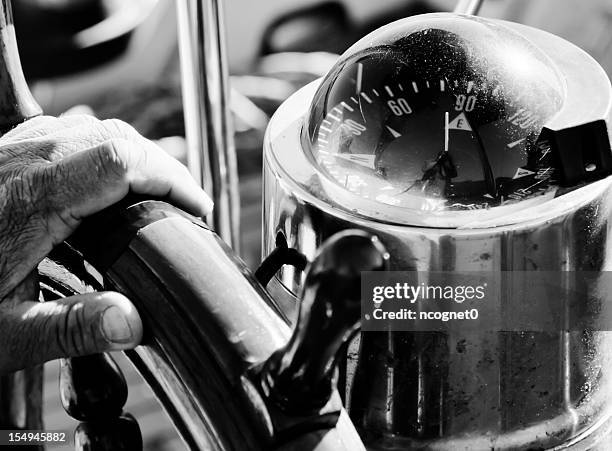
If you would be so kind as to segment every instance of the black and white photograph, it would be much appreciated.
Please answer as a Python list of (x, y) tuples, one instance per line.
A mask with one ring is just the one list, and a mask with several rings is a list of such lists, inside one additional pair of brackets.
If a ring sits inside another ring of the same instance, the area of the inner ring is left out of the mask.
[(0, 0), (0, 451), (612, 451), (612, 239), (612, 58), (612, 4), (611, 0), (34, 0)]

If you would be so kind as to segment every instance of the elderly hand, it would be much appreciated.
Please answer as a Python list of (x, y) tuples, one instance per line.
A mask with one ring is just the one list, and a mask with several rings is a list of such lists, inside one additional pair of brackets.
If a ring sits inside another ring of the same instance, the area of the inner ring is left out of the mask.
[(52, 302), (39, 303), (35, 268), (47, 254), (75, 230), (83, 218), (99, 211), (122, 199), (129, 191), (158, 197), (166, 196), (170, 201), (196, 215), (203, 216), (212, 210), (212, 201), (197, 185), (183, 166), (150, 141), (139, 135), (132, 127), (118, 120), (99, 121), (89, 115), (59, 117), (37, 117), (15, 128), (0, 138), (0, 375), (56, 358), (131, 348), (138, 344), (142, 336), (142, 325), (136, 310), (124, 296), (110, 292), (85, 294)]

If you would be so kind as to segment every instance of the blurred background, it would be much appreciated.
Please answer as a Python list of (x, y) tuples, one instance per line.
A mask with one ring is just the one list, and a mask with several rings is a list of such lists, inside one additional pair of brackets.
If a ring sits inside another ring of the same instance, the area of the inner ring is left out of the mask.
[[(117, 117), (130, 123), (144, 135), (159, 142), (169, 152), (183, 161), (185, 151), (175, 0), (12, 0), (23, 67), (33, 92), (46, 114), (57, 115), (76, 106), (101, 118)], [(261, 151), (264, 131), (270, 117), (284, 100), (303, 85), (325, 74), (341, 53), (360, 37), (388, 22), (421, 13), (453, 10), (454, 0), (388, 0), (376, 2), (369, 0), (233, 0), (223, 2), (231, 80), (231, 105), (238, 159), (241, 203), (242, 257), (252, 269), (260, 262), (261, 210)], [(562, 36), (589, 52), (612, 74), (612, 1), (603, 0), (488, 0), (480, 15), (514, 21), (538, 27)], [(128, 379), (130, 392), (126, 410), (138, 418), (147, 450), (181, 450), (185, 448), (150, 391), (124, 357), (119, 354), (118, 359)], [(46, 367), (45, 407), (46, 429), (73, 430), (76, 425), (61, 409), (57, 387), (58, 362), (51, 362)]]

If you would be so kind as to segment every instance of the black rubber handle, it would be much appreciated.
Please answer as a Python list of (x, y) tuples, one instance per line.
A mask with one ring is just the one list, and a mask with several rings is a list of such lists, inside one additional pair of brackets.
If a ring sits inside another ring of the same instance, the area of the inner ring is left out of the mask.
[(299, 318), (290, 340), (286, 347), (274, 354), (263, 368), (261, 377), (264, 387), (283, 409), (308, 414), (321, 408), (328, 402), (335, 388), (335, 372), (338, 352), (360, 326), (360, 287), (361, 271), (383, 271), (387, 269), (389, 256), (378, 239), (364, 232), (355, 230), (343, 232), (334, 236), (324, 244), (308, 269), (301, 297)]

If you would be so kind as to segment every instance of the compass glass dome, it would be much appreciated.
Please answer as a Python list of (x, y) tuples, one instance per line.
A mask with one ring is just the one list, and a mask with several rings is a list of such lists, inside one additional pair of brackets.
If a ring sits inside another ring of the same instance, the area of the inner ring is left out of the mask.
[(564, 97), (564, 85), (555, 67), (545, 54), (518, 33), (499, 23), (480, 18), (447, 14), (432, 14), (395, 22), (366, 37), (348, 50), (323, 81), (316, 93), (308, 115), (304, 138), (311, 156), (319, 170), (336, 184), (361, 197), (385, 204), (422, 210), (474, 210), (515, 203), (528, 198), (546, 199), (554, 196), (558, 187), (554, 158), (547, 143), (539, 138), (542, 128), (561, 108)]

